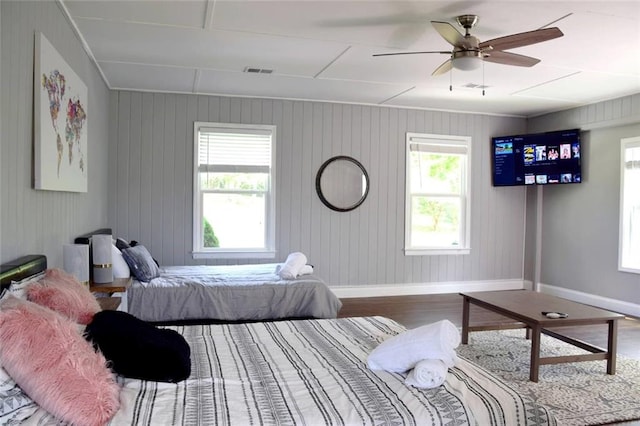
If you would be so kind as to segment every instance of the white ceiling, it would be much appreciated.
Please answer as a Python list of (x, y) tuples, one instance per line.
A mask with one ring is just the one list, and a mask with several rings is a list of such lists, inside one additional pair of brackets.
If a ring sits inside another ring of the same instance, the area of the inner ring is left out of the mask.
[[(577, 106), (640, 92), (640, 1), (433, 1), (342, 1), (320, 0), (281, 1), (159, 0), (126, 1), (62, 0), (111, 88), (134, 90), (313, 100), (528, 116)], [(488, 63), (474, 71), (454, 71), (433, 78), (430, 72), (447, 59), (446, 55), (434, 54), (376, 57), (371, 54), (405, 51), (450, 50), (451, 46), (431, 27), (430, 20), (448, 21), (455, 25), (455, 17), (462, 14), (476, 14), (481, 18), (471, 33), (482, 41), (549, 26), (557, 26), (564, 32), (563, 37), (511, 51), (541, 59), (535, 67), (527, 68)], [(271, 74), (245, 73), (247, 67), (273, 69)], [(469, 86), (487, 85), (484, 97), (481, 89)]]

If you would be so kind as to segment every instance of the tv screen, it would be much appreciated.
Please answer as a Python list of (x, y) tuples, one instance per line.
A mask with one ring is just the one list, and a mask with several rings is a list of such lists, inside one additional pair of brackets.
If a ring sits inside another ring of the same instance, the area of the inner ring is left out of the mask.
[(532, 134), (492, 137), (493, 186), (546, 185), (581, 183), (581, 154), (580, 133), (579, 129), (571, 129), (551, 132)]

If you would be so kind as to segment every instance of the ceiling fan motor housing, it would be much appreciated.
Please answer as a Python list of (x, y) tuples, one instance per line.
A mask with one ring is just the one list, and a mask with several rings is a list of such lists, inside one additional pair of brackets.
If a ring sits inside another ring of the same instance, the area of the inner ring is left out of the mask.
[(456, 16), (456, 21), (461, 27), (465, 28), (465, 29), (468, 35), (469, 29), (473, 28), (477, 23), (479, 19), (477, 15), (465, 14), (467, 15), (461, 15), (457, 17)]

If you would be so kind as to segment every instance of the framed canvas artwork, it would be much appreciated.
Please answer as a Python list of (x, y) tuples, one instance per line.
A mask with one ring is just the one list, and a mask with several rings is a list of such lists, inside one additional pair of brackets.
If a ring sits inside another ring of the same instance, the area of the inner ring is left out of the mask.
[(37, 32), (35, 36), (34, 81), (34, 189), (76, 192), (87, 192), (88, 187), (87, 160), (88, 104), (88, 91), (86, 86), (42, 33)]

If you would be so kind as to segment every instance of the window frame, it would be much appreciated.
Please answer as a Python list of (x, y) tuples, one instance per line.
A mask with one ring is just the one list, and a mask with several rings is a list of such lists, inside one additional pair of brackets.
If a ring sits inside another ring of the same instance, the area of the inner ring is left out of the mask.
[[(471, 180), (472, 138), (468, 136), (442, 135), (422, 133), (406, 132), (405, 159), (405, 238), (404, 249), (405, 255), (436, 255), (469, 254), (471, 250), (470, 239), (471, 209)], [(449, 147), (464, 148), (464, 155), (466, 159), (463, 172), (461, 194), (456, 197), (461, 198), (460, 232), (461, 242), (457, 247), (433, 246), (412, 246), (411, 241), (412, 210), (411, 173), (411, 143), (420, 143), (442, 147)]]
[[(276, 152), (277, 130), (275, 125), (203, 122), (197, 121), (194, 123), (193, 168), (193, 197), (192, 204), (193, 224), (192, 259), (270, 259), (275, 258), (276, 252), (276, 236), (275, 232), (276, 212), (275, 194), (276, 168)], [(271, 153), (268, 189), (265, 194), (265, 248), (217, 248), (210, 247), (206, 248), (202, 245), (204, 228), (203, 223), (202, 199), (204, 192), (200, 189), (199, 168), (199, 131), (204, 128), (213, 131), (219, 129), (224, 132), (237, 131), (237, 133), (270, 132), (271, 138)]]
[(622, 272), (640, 274), (640, 262), (636, 265), (628, 265), (624, 264), (625, 242), (627, 239), (625, 233), (625, 229), (627, 229), (625, 215), (625, 187), (625, 165), (626, 151), (627, 149), (636, 148), (640, 149), (640, 135), (639, 137), (625, 138), (621, 139), (620, 164), (620, 193), (619, 216), (619, 239), (618, 262), (618, 270)]

